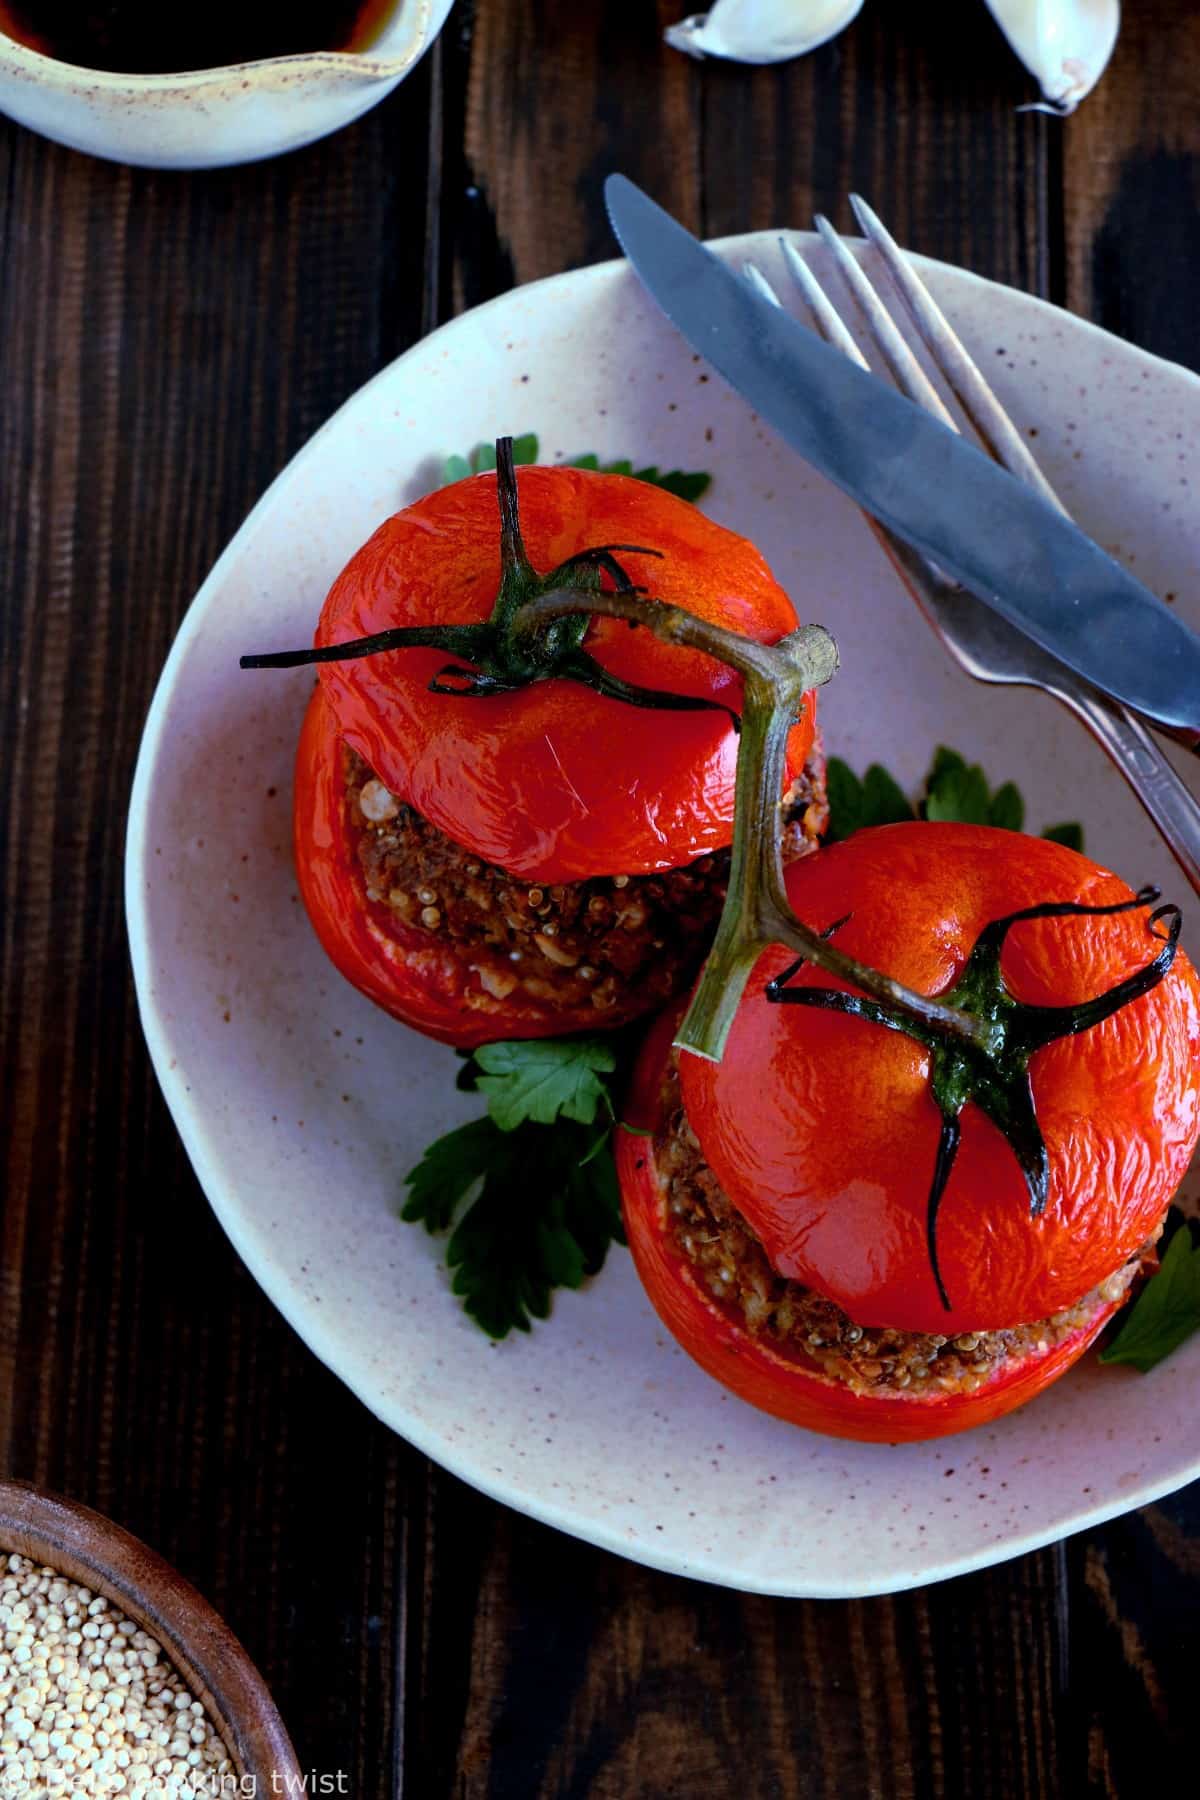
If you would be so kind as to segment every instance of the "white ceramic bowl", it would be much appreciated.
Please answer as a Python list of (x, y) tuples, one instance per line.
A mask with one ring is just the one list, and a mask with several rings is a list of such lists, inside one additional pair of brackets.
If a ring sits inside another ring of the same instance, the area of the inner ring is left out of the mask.
[(49, 58), (0, 33), (0, 111), (59, 143), (109, 160), (136, 165), (180, 169), (210, 168), (253, 161), (296, 149), (351, 122), (381, 100), (409, 73), (440, 31), (454, 0), (399, 0), (385, 29), (367, 54), (324, 53), (290, 56), (188, 73), (166, 74), (120, 74), (81, 68)]
[[(953, 666), (906, 596), (858, 511), (785, 448), (673, 332), (624, 265), (608, 264), (523, 288), (436, 331), (352, 398), (278, 479), (214, 568), (181, 629), (150, 713), (131, 804), (126, 904), (145, 1032), (165, 1094), (204, 1188), (242, 1258), (301, 1335), (380, 1417), (462, 1478), (532, 1515), (645, 1562), (746, 1589), (841, 1597), (916, 1584), (1004, 1558), (1142, 1502), (1200, 1473), (1200, 1336), (1148, 1376), (1087, 1361), (1024, 1411), (953, 1440), (896, 1447), (825, 1440), (757, 1413), (705, 1376), (662, 1330), (622, 1249), (584, 1292), (558, 1295), (550, 1320), (495, 1346), (464, 1318), (448, 1287), (443, 1246), (398, 1218), (404, 1177), (430, 1141), (479, 1107), (454, 1089), (455, 1057), (372, 1008), (326, 962), (298, 902), (290, 848), (290, 771), (312, 671), (239, 673), (238, 653), (304, 643), (333, 575), (386, 514), (437, 483), (441, 457), (504, 431), (539, 431), (544, 459), (589, 451), (715, 473), (705, 510), (756, 540), (806, 618), (826, 622), (840, 641), (843, 668), (819, 701), (829, 747), (859, 769), (878, 758), (915, 792), (938, 742), (957, 747), (1026, 794), (1032, 827), (1081, 818), (1093, 856), (1183, 902), (1194, 956), (1198, 910), (1135, 800), (1082, 729), (1046, 696), (974, 685)], [(1034, 300), (929, 263), (928, 278), (1079, 520), (1196, 623), (1200, 525), (1190, 488), (1200, 448), (1200, 381)], [(765, 232), (723, 246), (732, 262), (751, 255), (786, 291), (776, 240)]]

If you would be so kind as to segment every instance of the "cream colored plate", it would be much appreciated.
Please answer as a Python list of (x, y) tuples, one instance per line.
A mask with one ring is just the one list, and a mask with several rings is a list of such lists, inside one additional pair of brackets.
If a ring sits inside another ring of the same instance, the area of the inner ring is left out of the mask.
[[(608, 264), (521, 289), (437, 331), (351, 399), (276, 481), (207, 579), (173, 648), (148, 722), (132, 798), (127, 879), (129, 925), (144, 1028), (163, 1088), (202, 1184), (239, 1253), (295, 1328), (378, 1416), (456, 1474), (509, 1505), (636, 1560), (747, 1590), (824, 1597), (886, 1592), (999, 1560), (1160, 1495), (1200, 1474), (1200, 1338), (1148, 1377), (1088, 1363), (1023, 1413), (954, 1441), (892, 1449), (823, 1440), (759, 1415), (705, 1377), (660, 1329), (622, 1250), (587, 1291), (558, 1297), (551, 1321), (495, 1347), (463, 1318), (449, 1293), (439, 1245), (397, 1219), (402, 1177), (429, 1140), (473, 1109), (453, 1088), (454, 1058), (372, 1009), (325, 962), (298, 903), (289, 850), (290, 760), (311, 675), (238, 672), (239, 652), (305, 640), (332, 576), (385, 515), (435, 483), (440, 456), (503, 432), (539, 431), (547, 458), (589, 450), (715, 472), (710, 512), (758, 541), (805, 618), (825, 621), (840, 641), (844, 669), (821, 703), (829, 746), (857, 767), (880, 758), (915, 789), (938, 742), (961, 748), (1029, 797), (1032, 827), (1078, 816), (1097, 858), (1186, 901), (1169, 856), (1093, 743), (1052, 702), (1015, 690), (981, 689), (956, 672), (913, 609), (855, 509), (796, 460), (686, 348), (622, 265)], [(1200, 554), (1192, 470), (1200, 464), (1200, 382), (1040, 303), (943, 266), (927, 265), (928, 277), (1080, 521), (1183, 611)], [(774, 236), (763, 233), (722, 247), (778, 273)]]

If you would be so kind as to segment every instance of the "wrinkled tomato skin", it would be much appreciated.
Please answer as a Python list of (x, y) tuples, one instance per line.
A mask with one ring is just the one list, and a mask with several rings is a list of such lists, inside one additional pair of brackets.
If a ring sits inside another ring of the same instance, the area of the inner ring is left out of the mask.
[[(408, 648), (321, 666), (320, 679), (345, 738), (384, 783), (457, 843), (523, 879), (565, 882), (620, 873), (635, 875), (682, 866), (731, 842), (737, 738), (724, 712), (645, 709), (603, 697), (573, 680), (547, 680), (512, 693), (476, 698), (429, 694), (429, 682), (454, 659), (441, 650)], [(522, 526), (529, 558), (542, 574), (588, 546), (632, 543), (661, 551), (661, 558), (620, 551), (622, 566), (649, 593), (763, 642), (775, 642), (797, 626), (795, 611), (756, 548), (683, 501), (638, 480), (564, 468), (518, 470)], [(481, 623), (491, 612), (500, 579), (497, 478), (483, 474), (439, 490), (386, 521), (334, 582), (315, 637), (322, 646), (404, 625)], [(712, 699), (740, 712), (741, 677), (703, 653), (666, 644), (617, 620), (596, 619), (585, 646), (609, 671), (632, 684)], [(814, 698), (810, 695), (788, 745), (788, 777), (798, 777), (814, 738)]]
[[(962, 1144), (937, 1217), (937, 1251), (952, 1310), (941, 1304), (928, 1257), (925, 1220), (941, 1120), (929, 1087), (929, 1052), (906, 1036), (833, 1012), (767, 1003), (762, 988), (790, 959), (773, 949), (757, 965), (719, 1066), (686, 1054), (680, 1059), (683, 1102), (711, 1169), (761, 1241), (773, 1267), (835, 1301), (856, 1323), (944, 1334), (1008, 1327), (1052, 1316), (1095, 1288), (1153, 1233), (1185, 1171), (1200, 1132), (1200, 983), (1182, 951), (1160, 985), (1099, 1025), (1036, 1052), (1030, 1060), (1031, 1090), (1050, 1161), (1049, 1195), (1043, 1215), (1032, 1219), (1026, 1185), (1008, 1142), (972, 1101), (961, 1114)], [(926, 994), (942, 994), (954, 984), (975, 941), (988, 921), (1045, 901), (1104, 903), (1131, 895), (1121, 880), (1064, 846), (984, 827), (917, 822), (862, 831), (788, 871), (788, 893), (797, 915), (819, 931), (848, 914), (837, 946)], [(1010, 993), (1036, 1005), (1069, 1005), (1098, 995), (1145, 966), (1160, 948), (1143, 910), (1119, 916), (1038, 920), (1013, 927), (1001, 963)], [(795, 985), (838, 987), (810, 964)]]
[[(1060, 1377), (1089, 1347), (1120, 1304), (1099, 1303), (1086, 1324), (1055, 1347), (1007, 1366), (972, 1393), (935, 1391), (915, 1398), (854, 1393), (800, 1354), (786, 1356), (777, 1345), (750, 1332), (738, 1314), (711, 1295), (670, 1239), (664, 1193), (645, 1137), (618, 1131), (616, 1156), (626, 1236), (646, 1293), (666, 1328), (705, 1371), (747, 1402), (790, 1423), (828, 1435), (864, 1441), (898, 1443), (944, 1437), (988, 1423), (1026, 1403)], [(660, 1125), (659, 1092), (678, 1012), (660, 1018), (644, 1046), (625, 1113), (627, 1121), (646, 1131)]]
[[(480, 989), (461, 960), (428, 935), (405, 928), (390, 910), (370, 903), (349, 823), (339, 728), (318, 685), (307, 709), (296, 756), (293, 815), (294, 857), (301, 897), (323, 948), (340, 972), (372, 1001), (403, 1022), (443, 1042), (465, 1049), (502, 1039), (562, 1035), (597, 1028), (594, 1009), (549, 1009), (509, 998), (501, 1002)], [(613, 1008), (605, 1023), (621, 1023), (629, 1014)]]

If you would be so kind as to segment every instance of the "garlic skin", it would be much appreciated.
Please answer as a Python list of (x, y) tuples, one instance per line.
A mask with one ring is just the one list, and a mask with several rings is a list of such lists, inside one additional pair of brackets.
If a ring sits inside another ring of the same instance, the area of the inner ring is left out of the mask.
[[(1067, 116), (1093, 88), (1111, 57), (1120, 25), (1120, 0), (986, 0), (986, 4), (1015, 53), (1039, 82), (1045, 99), (1031, 108)], [(709, 12), (692, 15), (664, 32), (669, 45), (698, 58), (709, 55), (757, 64), (769, 64), (802, 55), (834, 37), (858, 15), (864, 0), (715, 0)]]
[(985, 0), (1013, 50), (1039, 82), (1046, 102), (1037, 109), (1069, 115), (1097, 83), (1112, 53), (1120, 24), (1119, 0)]
[(664, 32), (666, 43), (695, 57), (710, 55), (756, 64), (768, 64), (796, 57), (821, 45), (837, 34), (857, 16), (864, 0), (716, 0), (707, 14), (694, 14)]

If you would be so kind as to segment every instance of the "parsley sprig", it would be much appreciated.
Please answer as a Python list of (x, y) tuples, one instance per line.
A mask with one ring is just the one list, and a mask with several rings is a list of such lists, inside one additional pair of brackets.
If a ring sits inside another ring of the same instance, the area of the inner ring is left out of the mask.
[(570, 1038), (499, 1042), (476, 1049), (460, 1078), (488, 1097), (489, 1115), (503, 1132), (511, 1131), (526, 1120), (546, 1126), (560, 1117), (590, 1126), (599, 1114), (611, 1123), (613, 1104), (604, 1078), (616, 1070), (616, 1056), (603, 1040)]
[(618, 1060), (611, 1043), (595, 1038), (499, 1042), (476, 1050), (466, 1061), (457, 1085), (487, 1095), (488, 1113), (433, 1142), (405, 1180), (409, 1193), (401, 1216), (424, 1223), (432, 1234), (451, 1232), (445, 1260), (453, 1273), (452, 1287), (468, 1314), (495, 1340), (548, 1315), (555, 1288), (576, 1288), (603, 1266), (610, 1242), (624, 1243), (611, 1138), (615, 1112), (610, 1086)]
[[(566, 466), (629, 476), (665, 490), (689, 502), (697, 502), (711, 486), (711, 474), (674, 469), (665, 471), (654, 465), (636, 467), (630, 459), (619, 459), (603, 464), (595, 453), (585, 453), (566, 458)], [(447, 456), (443, 466), (443, 483), (448, 484), (496, 468), (495, 445), (480, 443), (466, 455)], [(540, 453), (537, 434), (529, 433), (513, 439), (513, 458), (517, 465), (535, 464)]]
[(1145, 1373), (1157, 1365), (1200, 1328), (1200, 1227), (1172, 1209), (1167, 1229), (1174, 1227), (1158, 1270), (1146, 1284), (1126, 1314), (1117, 1336), (1099, 1353), (1101, 1363), (1128, 1363)]
[[(990, 825), (1016, 831), (1023, 830), (1026, 804), (1017, 786), (1008, 780), (993, 791), (980, 764), (968, 764), (961, 753), (941, 745), (937, 750), (915, 807), (892, 776), (880, 763), (870, 765), (861, 779), (841, 758), (829, 758), (827, 776), (830, 817), (827, 842), (838, 841), (863, 828), (919, 818)], [(1047, 827), (1041, 836), (1082, 851), (1083, 831), (1078, 823), (1070, 822)]]

